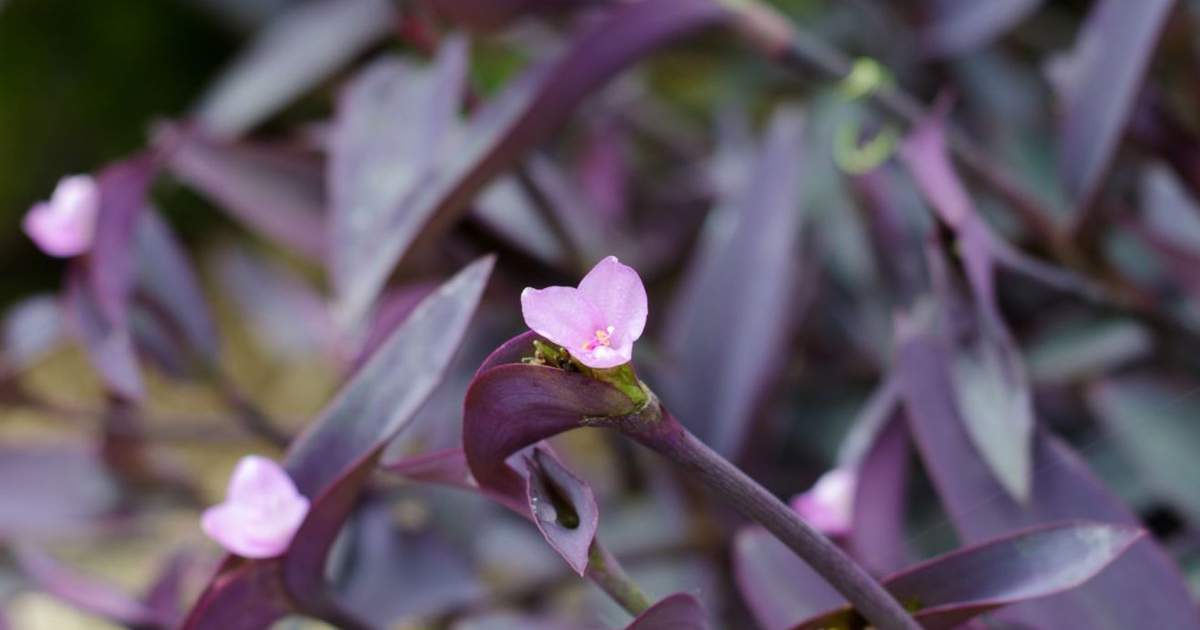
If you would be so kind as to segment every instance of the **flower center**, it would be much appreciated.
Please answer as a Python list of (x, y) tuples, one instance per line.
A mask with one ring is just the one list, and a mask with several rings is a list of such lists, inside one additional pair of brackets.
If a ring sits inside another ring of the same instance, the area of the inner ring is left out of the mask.
[(609, 326), (605, 329), (598, 329), (594, 331), (594, 338), (588, 341), (583, 344), (583, 349), (587, 351), (593, 351), (600, 346), (611, 347), (611, 336), (614, 330), (614, 326)]

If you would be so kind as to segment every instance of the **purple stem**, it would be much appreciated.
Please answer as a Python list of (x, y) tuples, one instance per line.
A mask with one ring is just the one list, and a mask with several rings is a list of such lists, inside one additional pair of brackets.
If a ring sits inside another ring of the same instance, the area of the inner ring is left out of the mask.
[(794, 511), (738, 468), (702, 442), (664, 411), (658, 419), (647, 416), (627, 419), (618, 426), (629, 435), (693, 473), (744, 516), (757, 522), (790, 548), (848, 599), (854, 608), (876, 628), (883, 630), (922, 630), (920, 626), (900, 603), (860, 566), (832, 542), (801, 519)]

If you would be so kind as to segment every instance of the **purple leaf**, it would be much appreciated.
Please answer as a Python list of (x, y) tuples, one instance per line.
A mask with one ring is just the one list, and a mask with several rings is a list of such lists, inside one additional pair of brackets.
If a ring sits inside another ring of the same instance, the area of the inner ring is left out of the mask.
[(164, 127), (155, 141), (168, 152), (168, 166), (173, 175), (256, 232), (309, 258), (320, 259), (325, 249), (324, 194), (319, 162), (271, 146), (221, 142), (204, 136), (202, 132), (175, 127)]
[(479, 489), (470, 472), (464, 451), (460, 448), (450, 448), (443, 450), (381, 463), (381, 467), (406, 479), (422, 482), (439, 484), (475, 492)]
[(534, 13), (565, 12), (591, 4), (602, 4), (608, 0), (423, 0), (429, 7), (442, 18), (479, 31), (490, 31), (503, 26), (513, 19), (523, 15)]
[(247, 562), (230, 556), (222, 563), (213, 579), (194, 605), (182, 626), (183, 630), (260, 630), (268, 627), (288, 614), (292, 606), (282, 582), (278, 560)]
[(841, 595), (792, 551), (767, 531), (759, 527), (748, 527), (740, 530), (735, 537), (732, 555), (735, 582), (742, 597), (758, 624), (765, 630), (788, 630), (801, 620), (838, 605), (845, 601)]
[(451, 608), (472, 602), (486, 596), (486, 590), (462, 550), (454, 547), (433, 530), (414, 531), (397, 523), (390, 505), (382, 501), (371, 501), (361, 508), (352, 527), (347, 561), (349, 572), (342, 594), (348, 608), (363, 613), (365, 620), (377, 627), (391, 627), (404, 618), (425, 617), (445, 612)]
[(129, 399), (139, 399), (143, 394), (143, 386), (128, 320), (120, 326), (114, 325), (104, 314), (86, 275), (84, 266), (74, 265), (68, 269), (65, 279), (65, 290), (64, 307), (69, 315), (73, 329), (86, 348), (89, 359), (104, 380), (109, 389)]
[(10, 448), (0, 449), (0, 539), (36, 540), (80, 532), (85, 528), (96, 525), (97, 520), (110, 514), (117, 506), (119, 496), (116, 481), (110, 477), (101, 461), (92, 452), (81, 449), (54, 449), (25, 446), (19, 449)]
[(289, 450), (285, 465), (301, 493), (313, 499), (313, 506), (283, 563), (288, 590), (295, 598), (317, 597), (322, 593), (325, 558), (360, 489), (388, 442), (407, 425), (440, 381), (458, 347), (473, 316), (495, 262), (489, 256), (472, 263), (426, 298), (388, 338), (321, 414), (320, 418), (298, 437)]
[(469, 388), (464, 405), (464, 451), (471, 470), (480, 487), (519, 513), (526, 514), (526, 481), (507, 462), (509, 457), (524, 448), (566, 430), (582, 426), (587, 417), (627, 415), (635, 410), (630, 399), (614, 387), (584, 375), (549, 367), (519, 364), (506, 364), (488, 368), (486, 364)]
[(907, 492), (910, 470), (911, 445), (905, 424), (897, 408), (893, 407), (888, 414), (888, 420), (857, 466), (857, 480), (853, 511), (853, 524), (849, 535), (848, 546), (857, 560), (875, 572), (884, 573), (896, 570), (905, 565), (910, 558), (905, 526)]
[(167, 628), (172, 620), (163, 616), (154, 609), (115, 588), (92, 577), (79, 574), (60, 564), (50, 555), (33, 546), (19, 543), (12, 548), (18, 564), (27, 577), (46, 593), (83, 611), (97, 616), (107, 621), (133, 627)]
[(331, 199), (329, 269), (334, 291), (339, 297), (361, 293), (355, 285), (363, 281), (359, 269), (379, 265), (371, 260), (381, 252), (371, 245), (379, 239), (380, 230), (403, 219), (407, 199), (428, 185), (432, 169), (444, 158), (457, 123), (467, 67), (467, 41), (460, 37), (449, 37), (440, 48), (432, 66), (424, 67), (402, 58), (386, 57), (376, 61), (360, 72), (340, 95), (332, 137), (327, 177)]
[(728, 15), (722, 7), (708, 0), (676, 0), (628, 3), (617, 6), (574, 39), (567, 51), (550, 65), (541, 65), (516, 80), (501, 94), (476, 113), (463, 132), (464, 143), (432, 173), (428, 181), (407, 200), (378, 231), (379, 238), (367, 246), (377, 251), (370, 266), (355, 270), (362, 276), (353, 293), (341, 295), (342, 315), (349, 322), (362, 317), (394, 268), (419, 238), (430, 241), (450, 227), (480, 190), (558, 128), (585, 97), (631, 64), (672, 41), (721, 21)]
[[(1049, 596), (1078, 587), (1101, 573), (1143, 536), (1144, 532), (1133, 527), (1086, 523), (1068, 523), (1040, 527), (997, 538), (920, 563), (884, 580), (884, 586), (903, 603), (916, 610), (916, 618), (927, 630), (950, 630), (983, 613), (1013, 604)], [(841, 609), (808, 620), (796, 626), (796, 630), (819, 630), (823, 628), (858, 628), (864, 625), (850, 609)]]
[(1200, 498), (1196, 491), (1195, 480), (1200, 478), (1200, 465), (1195, 456), (1200, 448), (1200, 407), (1194, 400), (1195, 386), (1183, 386), (1142, 376), (1113, 378), (1092, 385), (1087, 398), (1091, 408), (1118, 447), (1142, 474), (1141, 479), (1186, 514), (1192, 523), (1200, 522)]
[(185, 250), (165, 222), (153, 211), (146, 211), (137, 228), (136, 245), (137, 267), (137, 297), (150, 302), (153, 308), (165, 315), (195, 355), (214, 365), (217, 358), (219, 343), (215, 324), (212, 320), (195, 272)]
[(1147, 0), (1136, 2), (1121, 0), (1097, 0), (1080, 30), (1073, 49), (1065, 56), (1054, 61), (1049, 71), (1058, 93), (1061, 114), (1059, 171), (1066, 189), (1078, 208), (1089, 205), (1104, 172), (1113, 158), (1134, 105), (1161, 31), (1174, 4), (1174, 0)]
[(238, 137), (268, 118), (296, 97), (315, 86), (387, 34), (394, 22), (395, 12), (387, 0), (316, 0), (300, 4), (260, 33), (250, 47), (242, 53), (206, 93), (194, 112), (195, 119), (203, 130), (219, 138)]
[(0, 322), (0, 378), (9, 372), (21, 372), (57, 348), (62, 342), (65, 336), (62, 307), (55, 295), (41, 294), (22, 299), (7, 310)]
[(573, 474), (545, 449), (536, 447), (524, 458), (528, 472), (526, 489), (529, 512), (534, 523), (550, 545), (559, 553), (578, 574), (584, 575), (587, 567), (589, 550), (595, 537), (599, 522), (599, 511), (591, 489), (584, 481)]
[(710, 627), (707, 616), (702, 605), (695, 596), (685, 593), (676, 593), (661, 600), (641, 614), (627, 626), (625, 630), (706, 630)]
[(335, 354), (338, 340), (323, 297), (306, 279), (279, 262), (267, 259), (247, 249), (231, 245), (220, 247), (213, 257), (213, 266), (223, 294), (229, 297), (246, 319), (255, 339), (267, 350), (283, 358), (294, 358), (303, 354), (324, 352), (331, 355)]
[(190, 552), (185, 550), (175, 552), (168, 557), (155, 578), (144, 598), (146, 606), (155, 612), (158, 617), (167, 620), (168, 627), (178, 627), (183, 620), (182, 597), (187, 580), (195, 564), (195, 559)]
[[(427, 297), (372, 355), (308, 429), (293, 442), (284, 464), (299, 491), (312, 500), (312, 506), (286, 554), (279, 561), (250, 563), (250, 567), (269, 566), (270, 579), (252, 571), (247, 579), (218, 573), (192, 614), (192, 619), (206, 619), (208, 614), (228, 614), (228, 605), (210, 606), (206, 603), (224, 598), (250, 598), (249, 590), (267, 585), (287, 593), (286, 602), (295, 602), (305, 613), (320, 614), (338, 610), (325, 583), (326, 557), (386, 445), (406, 426), (438, 383), (459, 345), (479, 303), (495, 260), (488, 256), (469, 265)], [(228, 595), (222, 593), (227, 577), (236, 591)]]
[[(1033, 468), (1037, 473), (1026, 505), (1017, 504), (994, 479), (967, 435), (953, 399), (946, 348), (927, 330), (927, 323), (913, 320), (903, 322), (899, 329), (900, 348), (896, 370), (902, 386), (909, 423), (925, 467), (953, 524), (966, 543), (976, 542), (1022, 528), (1064, 520), (1084, 519), (1135, 526), (1138, 521), (1118, 502), (1065, 444), (1043, 431), (1034, 432)], [(1060, 628), (1129, 627), (1198, 628), (1200, 624), (1185, 583), (1167, 555), (1152, 541), (1144, 538), (1104, 573), (1075, 591), (1017, 607), (1012, 613), (1032, 625)]]
[(709, 222), (710, 227), (694, 261), (688, 285), (674, 306), (670, 345), (679, 369), (668, 390), (669, 400), (700, 438), (728, 456), (740, 451), (757, 410), (779, 370), (797, 305), (801, 213), (798, 181), (802, 157), (803, 119), (797, 110), (780, 109), (771, 120), (747, 183)]
[(926, 55), (937, 58), (951, 58), (987, 45), (1007, 32), (1039, 9), (1044, 0), (932, 0), (934, 17), (932, 23), (926, 26), (919, 35)]

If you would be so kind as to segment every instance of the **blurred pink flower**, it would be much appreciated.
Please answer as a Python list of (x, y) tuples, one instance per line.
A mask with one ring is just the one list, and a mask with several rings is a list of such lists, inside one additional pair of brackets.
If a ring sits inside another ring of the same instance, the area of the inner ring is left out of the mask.
[(61, 178), (50, 200), (36, 203), (26, 214), (23, 223), (24, 232), (47, 254), (59, 257), (72, 257), (84, 253), (91, 247), (100, 206), (100, 190), (95, 180), (89, 175), (77, 175)]
[(824, 473), (808, 491), (793, 498), (791, 504), (793, 509), (806, 521), (817, 530), (831, 536), (845, 536), (851, 531), (853, 517), (853, 506), (857, 480), (854, 472), (846, 468), (836, 468)]
[(556, 286), (538, 290), (527, 288), (521, 294), (522, 311), (526, 324), (539, 335), (567, 349), (573, 357), (591, 368), (611, 368), (631, 361), (633, 343), (643, 334), (648, 312), (648, 299), (643, 283), (635, 270), (619, 262), (615, 256), (609, 256), (599, 262), (581, 281), (578, 288)]
[(293, 482), (284, 470), (272, 460), (261, 456), (251, 455), (242, 458), (231, 476), (225, 502), (209, 508), (203, 513), (201, 525), (205, 533), (228, 551), (247, 558), (265, 558), (280, 555), (286, 550), (309, 510), (309, 500), (298, 492)]

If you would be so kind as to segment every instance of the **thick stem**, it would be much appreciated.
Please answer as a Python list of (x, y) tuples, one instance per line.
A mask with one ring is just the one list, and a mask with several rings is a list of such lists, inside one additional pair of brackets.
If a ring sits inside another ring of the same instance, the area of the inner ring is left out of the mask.
[(785, 504), (731, 463), (706, 445), (664, 413), (658, 423), (662, 425), (650, 431), (634, 431), (634, 437), (693, 473), (743, 515), (759, 523), (795, 552), (818, 573), (847, 598), (854, 608), (876, 628), (883, 630), (922, 630), (920, 626), (902, 605), (862, 568), (833, 543), (802, 520)]
[(635, 618), (650, 607), (650, 602), (637, 584), (625, 572), (613, 555), (596, 540), (592, 543), (589, 553), (589, 560), (586, 575), (590, 579)]

